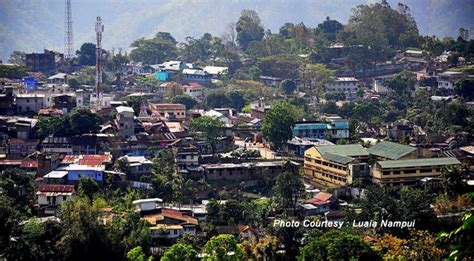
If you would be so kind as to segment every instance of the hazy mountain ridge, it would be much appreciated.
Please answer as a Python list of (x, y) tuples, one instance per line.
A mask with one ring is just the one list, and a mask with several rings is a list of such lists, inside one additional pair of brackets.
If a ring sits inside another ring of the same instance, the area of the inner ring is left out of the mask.
[[(83, 42), (94, 42), (94, 25), (96, 16), (101, 15), (105, 24), (104, 45), (106, 49), (119, 48), (127, 49), (132, 41), (140, 37), (149, 37), (159, 31), (169, 31), (178, 40), (182, 40), (187, 36), (199, 37), (206, 32), (216, 35), (221, 35), (229, 23), (237, 20), (242, 9), (253, 9), (258, 12), (265, 26), (275, 32), (286, 22), (303, 22), (312, 28), (329, 16), (346, 24), (352, 9), (359, 4), (375, 1), (353, 0), (335, 0), (331, 1), (317, 0), (274, 1), (254, 0), (159, 0), (104, 0), (100, 1), (88, 0), (72, 0), (75, 48), (78, 49)], [(45, 47), (63, 51), (64, 38), (64, 0), (0, 0), (0, 56), (5, 60), (13, 50), (34, 51), (39, 52)], [(473, 16), (474, 0), (444, 0), (440, 1), (418, 0), (405, 0), (417, 22), (422, 34), (445, 36), (456, 36), (459, 27), (466, 27), (474, 34)], [(397, 1), (389, 1), (392, 6), (396, 7)]]

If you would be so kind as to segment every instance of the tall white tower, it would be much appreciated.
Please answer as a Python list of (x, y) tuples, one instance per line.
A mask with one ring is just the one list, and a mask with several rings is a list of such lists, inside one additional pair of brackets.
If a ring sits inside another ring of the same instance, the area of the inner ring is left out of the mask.
[(71, 59), (74, 55), (73, 33), (73, 29), (72, 24), (73, 23), (72, 18), (71, 4), (71, 0), (66, 0), (65, 3), (65, 28), (64, 49), (64, 55), (66, 59)]
[(102, 20), (100, 16), (98, 16), (96, 20), (95, 30), (96, 32), (96, 83), (96, 87), (97, 103), (100, 108), (102, 101), (102, 97), (103, 93), (102, 88), (102, 34), (104, 30), (104, 26), (102, 24)]

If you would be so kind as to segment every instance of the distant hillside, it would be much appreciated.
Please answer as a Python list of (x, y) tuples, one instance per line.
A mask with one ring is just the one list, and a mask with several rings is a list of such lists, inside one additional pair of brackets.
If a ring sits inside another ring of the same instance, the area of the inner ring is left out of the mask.
[[(182, 40), (187, 36), (200, 36), (206, 32), (216, 35), (221, 35), (229, 23), (237, 20), (242, 9), (253, 9), (257, 11), (266, 27), (275, 32), (285, 22), (303, 22), (312, 28), (329, 16), (342, 22), (346, 23), (351, 14), (351, 9), (357, 5), (375, 1), (353, 0), (295, 0), (291, 1), (277, 0), (118, 0), (72, 0), (75, 48), (78, 49), (83, 42), (93, 42), (95, 16), (101, 15), (105, 24), (104, 45), (106, 49), (117, 48), (127, 49), (132, 41), (140, 37), (148, 37), (159, 31), (169, 31), (178, 40)], [(45, 47), (62, 51), (64, 39), (64, 0), (0, 0), (0, 57), (5, 60), (13, 50), (34, 51), (39, 52)], [(456, 36), (459, 27), (466, 27), (474, 34), (473, 16), (474, 0), (407, 0), (403, 1), (410, 7), (422, 34), (445, 36)], [(395, 7), (398, 1), (389, 1)]]

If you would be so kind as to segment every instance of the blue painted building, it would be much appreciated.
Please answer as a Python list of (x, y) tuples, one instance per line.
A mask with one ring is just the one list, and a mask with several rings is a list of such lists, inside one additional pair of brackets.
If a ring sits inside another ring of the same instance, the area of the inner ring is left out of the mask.
[(169, 73), (165, 71), (157, 71), (155, 74), (155, 78), (160, 81), (167, 81), (169, 78)]
[(337, 116), (332, 116), (324, 118), (326, 120), (322, 122), (318, 121), (310, 121), (296, 122), (292, 130), (294, 137), (316, 139), (345, 139), (349, 138), (349, 126), (348, 121)]
[(68, 182), (74, 183), (78, 182), (82, 178), (90, 178), (98, 182), (98, 183), (102, 183), (103, 181), (104, 169), (103, 167), (97, 167), (77, 166), (71, 165), (66, 168), (68, 172), (67, 178)]

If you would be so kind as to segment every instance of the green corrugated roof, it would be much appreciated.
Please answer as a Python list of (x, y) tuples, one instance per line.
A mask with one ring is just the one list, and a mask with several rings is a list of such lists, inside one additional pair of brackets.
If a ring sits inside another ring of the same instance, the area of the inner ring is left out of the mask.
[(406, 160), (396, 160), (382, 161), (378, 161), (378, 164), (383, 168), (390, 168), (411, 167), (435, 166), (453, 165), (456, 164), (461, 164), (461, 162), (455, 158), (453, 157), (449, 157), (447, 158), (426, 158)]
[(402, 157), (416, 150), (417, 150), (417, 148), (397, 143), (386, 141), (382, 141), (367, 150), (370, 154), (372, 154), (376, 156), (382, 157), (394, 160), (400, 159)]
[(325, 153), (329, 153), (336, 154), (344, 156), (352, 157), (357, 156), (368, 156), (369, 154), (365, 148), (359, 144), (350, 144), (348, 145), (342, 145), (324, 146), (320, 146), (316, 147), (316, 148), (322, 156)]
[(328, 152), (326, 152), (322, 154), (323, 158), (333, 162), (341, 163), (342, 164), (346, 164), (356, 159), (349, 157), (341, 155), (335, 154)]

